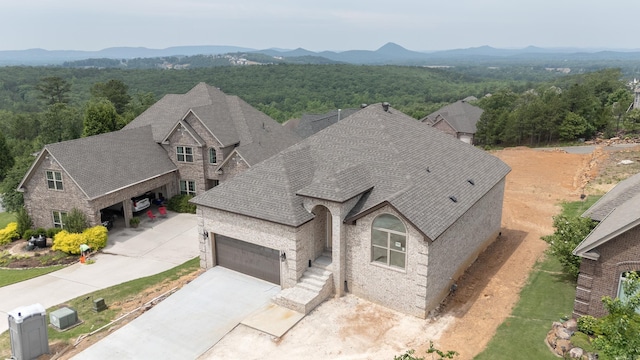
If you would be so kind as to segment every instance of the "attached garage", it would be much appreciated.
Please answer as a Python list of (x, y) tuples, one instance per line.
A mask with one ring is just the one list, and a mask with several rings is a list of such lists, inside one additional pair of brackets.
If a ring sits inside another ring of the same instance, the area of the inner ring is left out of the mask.
[(280, 268), (279, 251), (277, 250), (216, 234), (214, 238), (215, 244), (216, 264), (223, 267), (249, 275), (276, 284), (280, 285)]

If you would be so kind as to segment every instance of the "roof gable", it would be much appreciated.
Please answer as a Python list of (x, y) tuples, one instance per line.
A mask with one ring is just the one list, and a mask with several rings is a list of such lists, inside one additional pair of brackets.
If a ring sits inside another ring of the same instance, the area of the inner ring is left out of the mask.
[[(324, 198), (339, 202), (365, 191), (367, 191), (347, 217), (352, 219), (387, 201), (431, 239), (435, 239), (482, 197), (504, 178), (510, 170), (508, 166), (495, 157), (423, 124), (391, 107), (387, 112), (380, 104), (372, 105), (296, 144), (229, 181), (193, 199), (196, 204), (242, 214), (297, 227), (313, 216), (303, 209), (301, 195)], [(456, 197), (456, 202), (451, 201), (450, 196)]]
[(281, 125), (265, 114), (257, 110), (241, 99), (236, 96), (228, 95), (219, 90), (204, 83), (200, 83), (184, 95), (167, 95), (127, 125), (124, 129), (130, 129), (142, 126), (151, 125), (153, 129), (153, 138), (159, 143), (165, 141), (175, 128), (178, 122), (192, 116), (196, 117), (204, 126), (220, 143), (224, 147), (238, 145), (237, 150), (249, 165), (255, 164), (298, 142), (300, 138), (291, 131)]
[(434, 126), (440, 119), (444, 119), (456, 132), (463, 133), (475, 134), (476, 130), (476, 125), (484, 111), (480, 108), (470, 104), (462, 99), (456, 102), (448, 105), (426, 116), (426, 120)]
[(593, 250), (640, 224), (640, 214), (637, 210), (640, 206), (640, 173), (621, 182), (606, 194), (587, 210), (582, 216), (600, 222), (585, 239), (574, 249), (573, 254), (579, 256), (597, 260), (598, 256)]
[[(147, 126), (129, 130), (113, 132), (99, 135), (46, 145), (41, 154), (51, 154), (83, 192), (89, 200), (131, 185), (177, 170), (176, 166), (172, 163), (164, 149), (153, 140), (150, 126)], [(23, 179), (30, 177), (35, 167), (32, 167)]]

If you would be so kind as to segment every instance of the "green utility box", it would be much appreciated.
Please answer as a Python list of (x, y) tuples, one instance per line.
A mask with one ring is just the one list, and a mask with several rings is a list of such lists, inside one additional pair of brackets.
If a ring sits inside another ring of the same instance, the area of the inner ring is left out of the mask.
[(50, 313), (50, 324), (59, 330), (63, 330), (68, 328), (74, 325), (78, 322), (78, 318), (77, 313), (75, 310), (68, 307), (64, 307)]

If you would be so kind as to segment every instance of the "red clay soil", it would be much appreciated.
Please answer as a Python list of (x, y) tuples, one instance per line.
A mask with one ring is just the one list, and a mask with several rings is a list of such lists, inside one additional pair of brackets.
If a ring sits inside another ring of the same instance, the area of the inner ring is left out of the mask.
[[(583, 155), (569, 154), (559, 150), (539, 151), (526, 148), (512, 148), (494, 153), (513, 169), (507, 177), (503, 211), (502, 234), (479, 258), (458, 282), (457, 292), (447, 302), (443, 312), (454, 315), (456, 320), (445, 332), (438, 342), (439, 349), (458, 351), (460, 360), (471, 359), (484, 349), (498, 327), (508, 316), (519, 297), (519, 292), (525, 283), (534, 263), (543, 256), (547, 245), (540, 237), (553, 233), (552, 217), (560, 212), (560, 202), (579, 200), (587, 181), (595, 175), (597, 164), (602, 152), (597, 149), (593, 154)], [(428, 347), (427, 343), (415, 353), (423, 354)]]

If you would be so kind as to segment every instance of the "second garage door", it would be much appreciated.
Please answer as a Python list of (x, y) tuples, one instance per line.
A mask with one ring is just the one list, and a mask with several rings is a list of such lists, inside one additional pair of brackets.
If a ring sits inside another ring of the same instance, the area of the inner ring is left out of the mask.
[(276, 284), (280, 284), (280, 270), (279, 251), (277, 250), (216, 234), (215, 236), (216, 256), (216, 263), (221, 266)]

